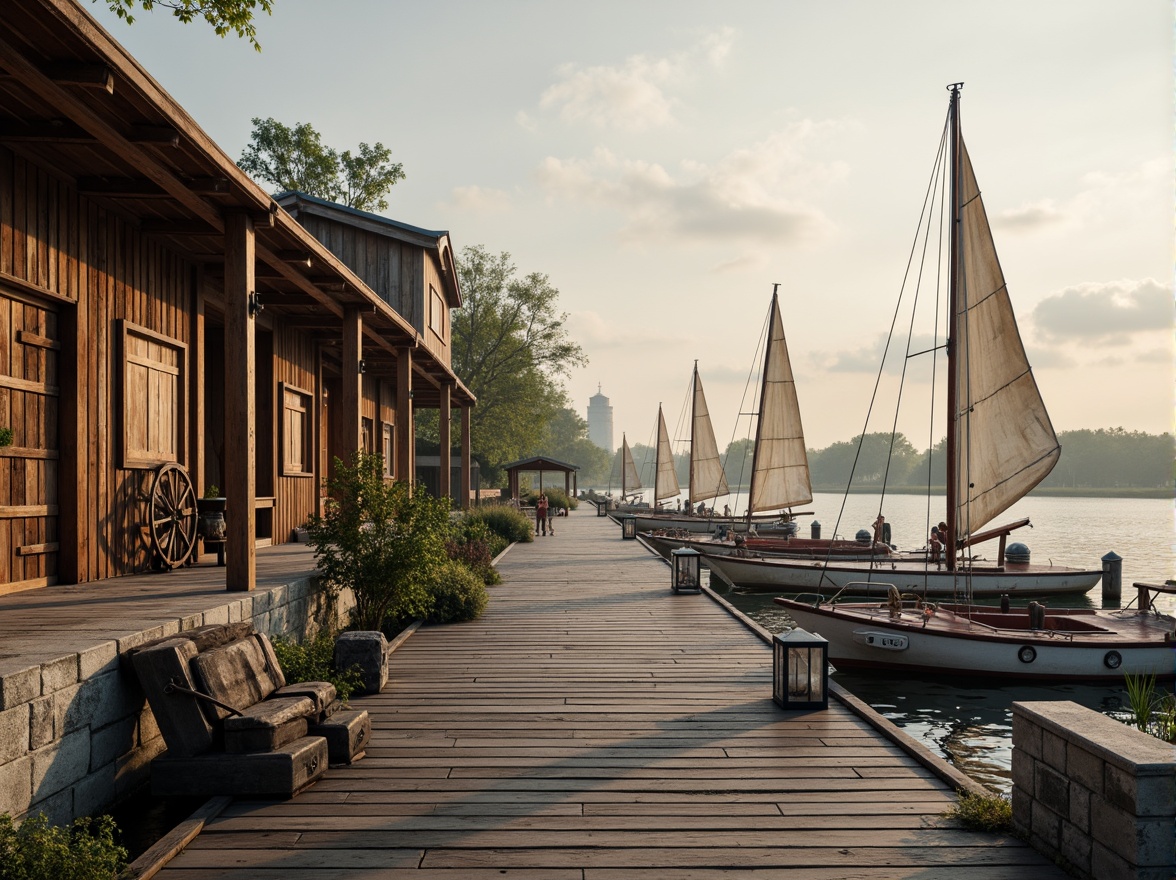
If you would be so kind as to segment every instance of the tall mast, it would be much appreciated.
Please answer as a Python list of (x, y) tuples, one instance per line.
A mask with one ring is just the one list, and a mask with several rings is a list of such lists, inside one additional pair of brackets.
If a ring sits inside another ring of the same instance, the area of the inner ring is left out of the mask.
[(627, 450), (627, 438), (623, 431), (622, 438), (623, 442), (621, 455), (622, 459), (621, 470), (621, 503), (624, 504), (626, 495), (626, 482), (625, 482), (627, 467), (627, 463), (625, 454)]
[(775, 317), (779, 308), (777, 294), (779, 283), (774, 283), (767, 328), (767, 334), (764, 347), (764, 360), (761, 372), (761, 384), (755, 436), (752, 448), (751, 472), (749, 481), (748, 496), (747, 521), (751, 523), (753, 513), (752, 508), (752, 500), (755, 496), (754, 491), (756, 483), (756, 459), (758, 443), (762, 427), (764, 412), (764, 403), (767, 386), (772, 330), (775, 325)]
[(959, 99), (963, 83), (955, 83), (947, 86), (950, 93), (949, 114), (950, 200), (952, 213), (950, 245), (950, 273), (948, 315), (947, 378), (946, 501), (946, 516), (945, 559), (949, 572), (956, 569), (956, 542), (958, 491), (958, 462), (957, 451), (959, 440), (957, 435), (958, 415), (958, 370), (957, 355), (960, 329), (958, 325), (960, 268), (962, 244), (962, 207), (959, 202), (961, 189), (961, 173)]
[(698, 375), (697, 358), (694, 362), (694, 368), (692, 380), (691, 397), (690, 442), (690, 464), (688, 474), (688, 503), (693, 506), (696, 485), (694, 459), (695, 447), (695, 414), (694, 410), (697, 397)]
[(653, 508), (655, 512), (658, 506), (658, 486), (660, 471), (660, 427), (663, 420), (662, 411), (662, 404), (659, 400), (658, 422), (655, 426), (655, 463), (653, 485)]

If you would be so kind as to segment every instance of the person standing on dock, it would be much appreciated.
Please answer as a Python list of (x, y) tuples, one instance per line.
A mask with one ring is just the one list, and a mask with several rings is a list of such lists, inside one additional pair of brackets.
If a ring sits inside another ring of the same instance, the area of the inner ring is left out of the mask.
[(546, 536), (548, 524), (548, 500), (545, 493), (540, 493), (536, 505), (536, 534)]

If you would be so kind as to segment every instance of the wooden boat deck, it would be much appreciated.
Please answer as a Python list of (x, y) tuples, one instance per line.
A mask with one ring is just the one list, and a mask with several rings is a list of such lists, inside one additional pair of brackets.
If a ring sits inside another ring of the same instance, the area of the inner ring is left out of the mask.
[(514, 547), (499, 564), (506, 583), (492, 589), (490, 607), (476, 622), (417, 630), (392, 656), (391, 679), (384, 692), (354, 701), (373, 714), (374, 737), (366, 758), (350, 767), (330, 770), (326, 778), (289, 802), (236, 801), (207, 827), (159, 876), (171, 880), (215, 878), (500, 878), (603, 880), (622, 878), (794, 877), (815, 880), (951, 876), (956, 880), (1064, 877), (1049, 861), (1015, 838), (965, 831), (939, 815), (955, 801), (951, 788), (838, 702), (825, 711), (785, 714), (771, 702), (771, 650), (706, 595), (671, 593), (666, 565), (589, 508), (556, 521), (557, 535)]

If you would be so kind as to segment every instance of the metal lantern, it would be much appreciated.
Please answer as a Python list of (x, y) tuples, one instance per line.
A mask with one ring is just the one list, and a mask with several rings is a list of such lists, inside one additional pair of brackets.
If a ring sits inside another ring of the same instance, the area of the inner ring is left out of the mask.
[(622, 531), (622, 538), (627, 540), (636, 539), (637, 535), (637, 521), (635, 516), (626, 516), (621, 519)]
[(607, 515), (607, 501), (602, 499), (596, 503), (598, 517), (603, 517)]
[(682, 590), (701, 591), (701, 554), (692, 548), (680, 548), (671, 551), (671, 571), (672, 575), (671, 584), (673, 592), (677, 593)]
[(783, 709), (826, 709), (828, 702), (828, 642), (823, 638), (798, 628), (774, 636), (773, 700)]

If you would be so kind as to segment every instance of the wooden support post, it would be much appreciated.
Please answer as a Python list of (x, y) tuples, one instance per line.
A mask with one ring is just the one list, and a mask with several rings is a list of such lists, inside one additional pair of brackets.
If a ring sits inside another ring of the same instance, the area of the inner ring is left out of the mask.
[(57, 363), (60, 388), (58, 411), (60, 446), (57, 479), (57, 498), (51, 501), (59, 506), (57, 572), (59, 582), (66, 584), (79, 583), (88, 561), (89, 529), (86, 508), (80, 501), (86, 497), (86, 467), (83, 462), (88, 450), (88, 439), (85, 421), (81, 416), (84, 394), (80, 389), (79, 364), (87, 363), (85, 355), (89, 345), (87, 308), (74, 305), (61, 308), (58, 319), (61, 348)]
[(451, 406), (451, 383), (442, 381), (439, 391), (440, 402), (439, 409), (439, 463), (440, 467), (439, 482), (439, 497), (452, 499), (451, 480)]
[(255, 237), (252, 218), (246, 212), (234, 211), (225, 214), (225, 431), (224, 492), (227, 499), (226, 562), (226, 584), (229, 591), (245, 591), (254, 589), (256, 578), (255, 535), (256, 510), (255, 363), (255, 322), (250, 300), (254, 289)]
[(189, 433), (188, 452), (188, 469), (197, 497), (202, 497), (206, 488), (205, 461), (205, 316), (204, 273), (202, 268), (198, 267), (193, 270), (192, 277), (193, 282), (188, 374), (189, 378), (189, 409), (191, 416), (187, 425)]
[(470, 507), (470, 490), (472, 483), (472, 465), (470, 436), (471, 426), (471, 408), (468, 404), (460, 408), (460, 448), (461, 470), (460, 474), (461, 486), (461, 506), (463, 510)]
[(345, 310), (343, 322), (342, 363), (342, 394), (340, 403), (341, 435), (345, 444), (341, 457), (350, 456), (362, 446), (362, 375), (359, 370), (362, 357), (362, 319), (357, 306), (348, 306)]
[(411, 348), (403, 347), (397, 350), (396, 436), (396, 464), (395, 479), (408, 483), (411, 486), (415, 479), (415, 461), (412, 426), (413, 420), (412, 384), (413, 352)]

